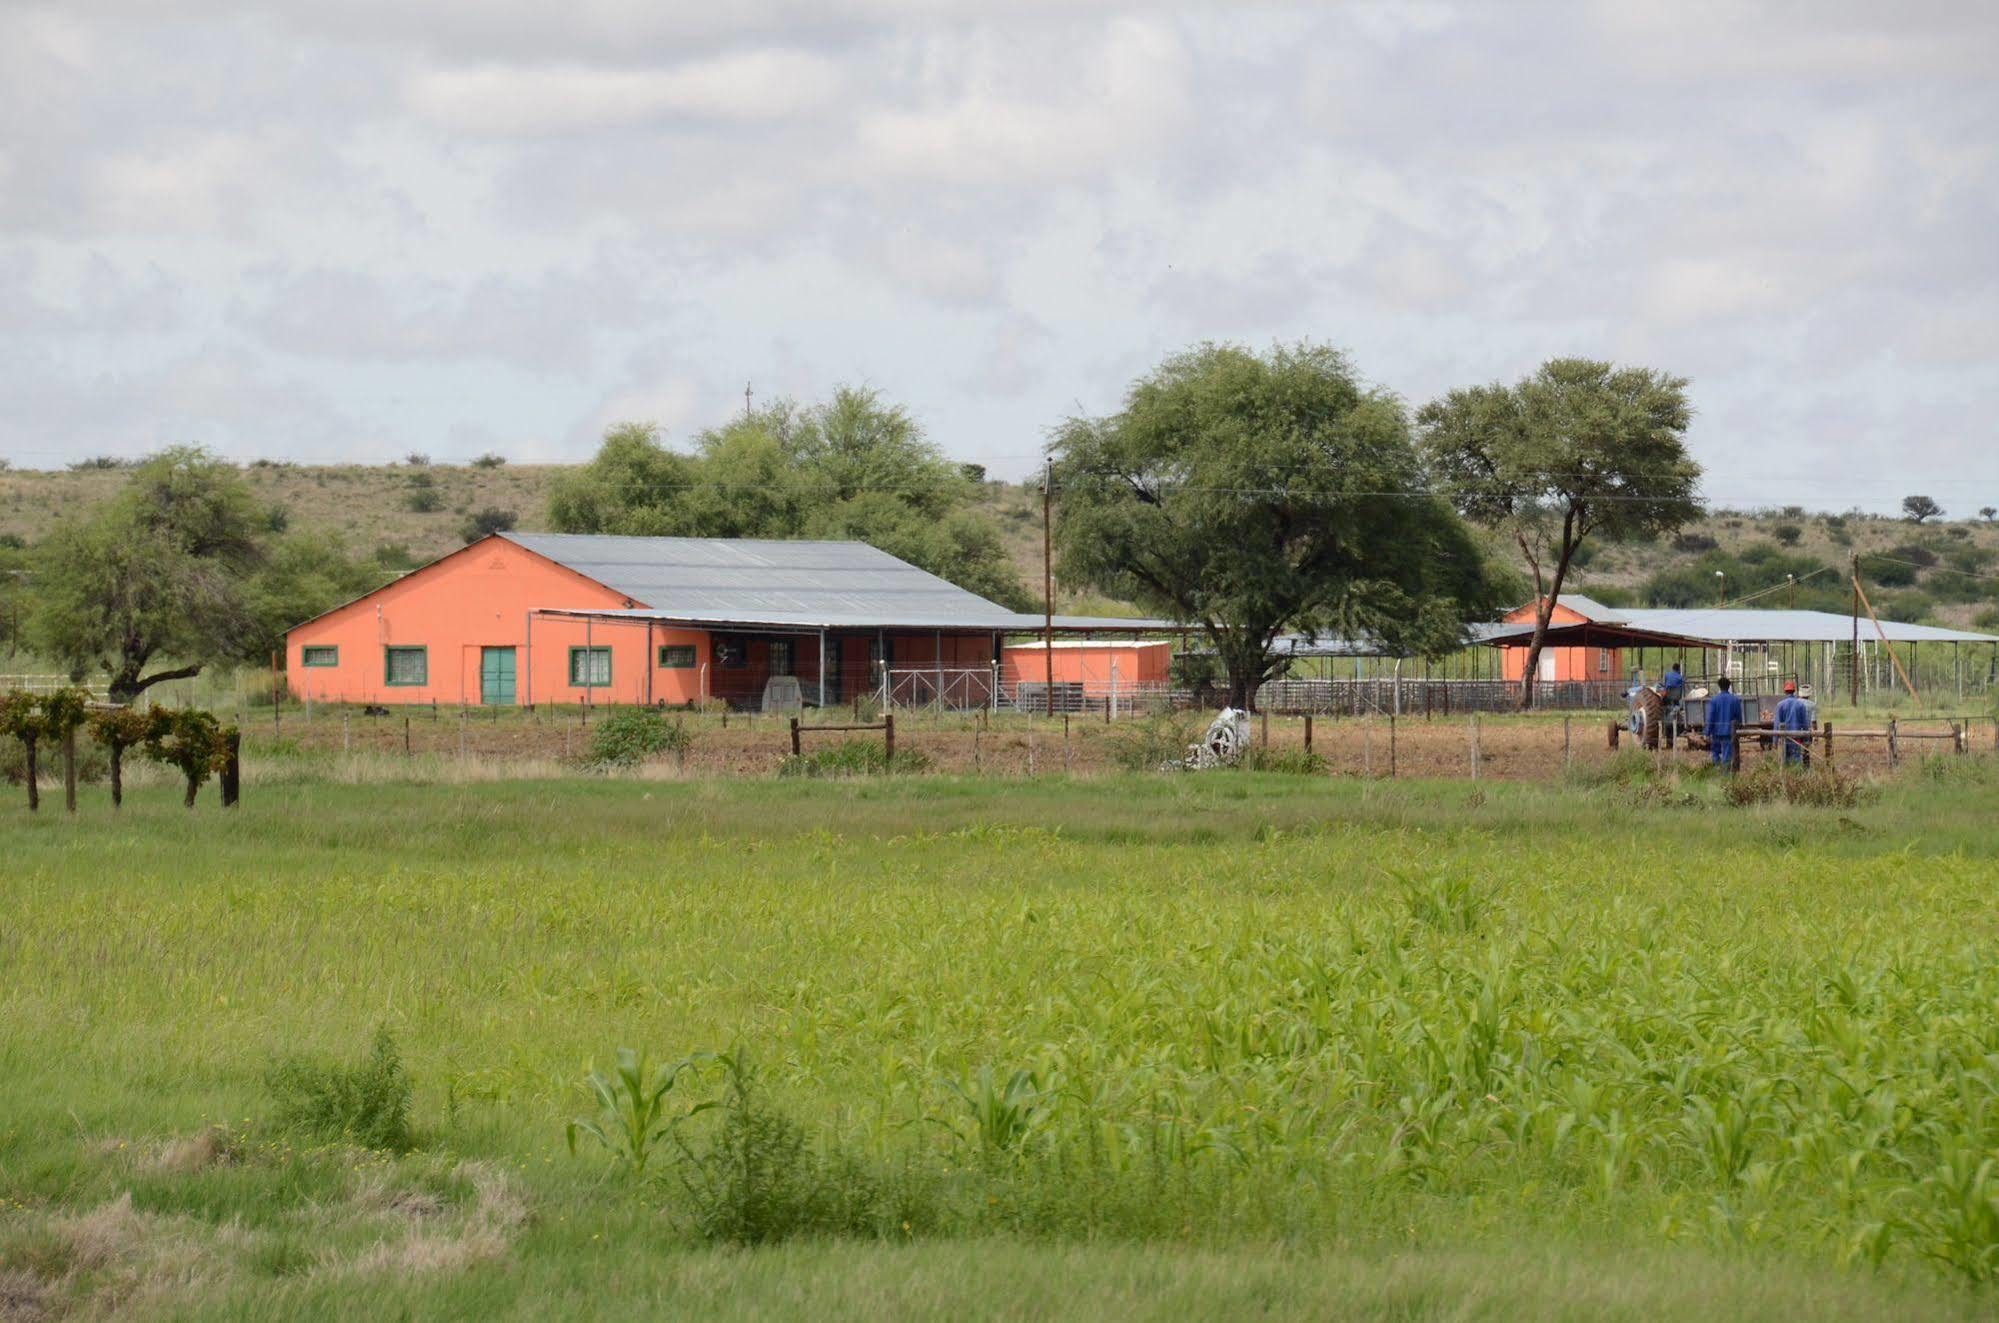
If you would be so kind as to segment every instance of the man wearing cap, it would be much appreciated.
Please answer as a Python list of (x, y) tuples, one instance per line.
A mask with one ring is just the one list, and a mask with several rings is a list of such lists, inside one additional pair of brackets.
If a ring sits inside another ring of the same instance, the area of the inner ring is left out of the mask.
[[(1796, 681), (1786, 680), (1783, 685), (1784, 697), (1776, 707), (1772, 724), (1774, 731), (1808, 732), (1812, 725), (1812, 715), (1810, 705), (1798, 696)], [(1809, 740), (1783, 739), (1783, 763), (1808, 766), (1810, 761)]]
[(1717, 680), (1718, 691), (1706, 700), (1704, 731), (1708, 739), (1713, 763), (1724, 770), (1733, 771), (1737, 728), (1742, 724), (1743, 706), (1741, 699), (1732, 693), (1732, 681), (1725, 675)]

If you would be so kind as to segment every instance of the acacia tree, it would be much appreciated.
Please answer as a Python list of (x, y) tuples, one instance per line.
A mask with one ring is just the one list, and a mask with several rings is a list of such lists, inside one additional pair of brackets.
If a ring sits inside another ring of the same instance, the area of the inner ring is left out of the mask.
[(1926, 495), (1911, 495), (1903, 497), (1901, 507), (1906, 517), (1919, 525), (1943, 513), (1943, 507), (1932, 498)]
[(1455, 390), (1417, 414), (1420, 439), (1437, 479), (1463, 514), (1512, 536), (1533, 575), (1538, 604), (1522, 682), (1521, 708), (1531, 707), (1538, 664), (1552, 612), (1580, 547), (1593, 534), (1612, 540), (1657, 535), (1676, 529), (1700, 513), (1697, 492), (1700, 470), (1683, 443), (1691, 414), (1683, 379), (1643, 368), (1618, 368), (1606, 362), (1566, 358), (1552, 360), (1511, 388), (1497, 383)]
[[(37, 551), (35, 633), (41, 646), (79, 673), (100, 665), (109, 673), (109, 697), (127, 703), (154, 684), (197, 675), (207, 660), (236, 654), (253, 631), (243, 585), (262, 557), (263, 514), (235, 468), (195, 447), (175, 447), (141, 464), (121, 492), (82, 518), (59, 524)], [(172, 657), (183, 664), (146, 673), (155, 657)]]
[(1149, 612), (1201, 627), (1227, 672), (1229, 704), (1246, 708), (1280, 666), (1271, 644), (1285, 630), (1322, 631), (1371, 640), (1395, 655), (1438, 655), (1462, 643), (1465, 620), (1488, 613), (1498, 595), (1476, 540), (1448, 506), (1424, 490), (1420, 465), (1399, 400), (1362, 382), (1340, 351), (1303, 342), (1259, 354), (1234, 345), (1206, 344), (1172, 357), (1130, 387), (1120, 412), (1103, 418), (1073, 418), (1057, 427), (1051, 447), (1060, 512), (1056, 535), (1063, 579), (1133, 601)]

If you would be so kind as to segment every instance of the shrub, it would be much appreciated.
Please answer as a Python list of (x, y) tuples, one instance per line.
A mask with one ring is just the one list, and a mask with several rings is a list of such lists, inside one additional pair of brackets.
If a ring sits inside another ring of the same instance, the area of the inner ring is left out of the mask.
[(1915, 543), (1900, 543), (1890, 548), (1885, 554), (1889, 557), (1926, 568), (1936, 565), (1938, 558), (1936, 552), (1926, 545)]
[(375, 1149), (402, 1153), (416, 1146), (410, 1122), (411, 1085), (387, 1025), (378, 1028), (368, 1058), (352, 1063), (305, 1057), (291, 1057), (273, 1066), (266, 1074), (266, 1085), (275, 1105), (275, 1121), (280, 1127)]
[(491, 452), (481, 455), (472, 461), (472, 467), (480, 469), (495, 469), (505, 465), (507, 461), (503, 456)]
[(1715, 550), (1719, 544), (1712, 536), (1697, 532), (1687, 532), (1676, 536), (1671, 544), (1674, 550), (1685, 553), (1695, 553)]
[(811, 749), (799, 755), (787, 755), (778, 769), (781, 777), (829, 777), (918, 773), (929, 769), (930, 761), (923, 753), (913, 750), (899, 750), (892, 760), (888, 757), (885, 744), (863, 739), (845, 739), (833, 744)]
[(1850, 808), (1860, 803), (1861, 787), (1857, 780), (1819, 761), (1808, 768), (1789, 767), (1771, 762), (1727, 778), (1722, 789), (1725, 802), (1738, 807), (1777, 802), (1813, 807)]
[(199, 790), (212, 773), (220, 770), (227, 755), (228, 728), (223, 727), (211, 713), (193, 709), (171, 709), (157, 708), (148, 713), (144, 746), (147, 757), (179, 768), (185, 780), (184, 806), (193, 808)]
[(411, 451), (405, 457), (405, 463), (414, 468), (424, 468), (430, 464), (430, 458), (428, 454), (423, 452)]
[(1199, 714), (1184, 714), (1167, 711), (1154, 714), (1141, 721), (1125, 723), (1115, 728), (1104, 744), (1112, 762), (1121, 769), (1129, 771), (1155, 771), (1170, 763), (1177, 763), (1187, 756), (1188, 748), (1200, 738), (1204, 724)]
[(603, 768), (632, 767), (662, 753), (680, 753), (690, 746), (692, 738), (682, 724), (670, 721), (658, 710), (642, 707), (619, 708), (601, 720), (592, 733), (590, 760)]
[(1792, 523), (1782, 523), (1775, 526), (1772, 530), (1772, 536), (1781, 544), (1787, 547), (1798, 545), (1804, 531), (1799, 525)]
[(267, 531), (274, 533), (284, 533), (289, 525), (289, 512), (287, 507), (281, 503), (274, 503), (267, 509), (264, 520)]
[(1319, 775), (1326, 771), (1327, 761), (1318, 753), (1300, 748), (1274, 748), (1252, 745), (1245, 753), (1239, 765), (1243, 770), (1298, 775)]
[(738, 1053), (718, 1056), (726, 1074), (723, 1096), (708, 1107), (720, 1120), (710, 1133), (692, 1138), (675, 1130), (679, 1160), (676, 1169), (698, 1233), (707, 1240), (742, 1245), (766, 1244), (798, 1236), (860, 1236), (881, 1230), (882, 1183), (872, 1173), (834, 1148), (823, 1152), (809, 1143), (803, 1128), (760, 1098), (754, 1073)]
[(412, 512), (423, 513), (432, 513), (442, 509), (444, 503), (442, 495), (433, 487), (416, 487), (407, 492), (404, 498), (405, 507)]
[(468, 516), (461, 526), (460, 533), (463, 540), (469, 543), (493, 534), (510, 530), (516, 526), (517, 516), (514, 511), (495, 507), (488, 507)]

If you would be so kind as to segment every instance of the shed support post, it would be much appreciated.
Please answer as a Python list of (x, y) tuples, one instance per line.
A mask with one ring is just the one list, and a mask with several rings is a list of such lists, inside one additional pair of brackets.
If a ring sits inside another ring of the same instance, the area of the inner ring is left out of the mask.
[(525, 705), (529, 710), (533, 710), (532, 685), (532, 624), (535, 612), (531, 610), (525, 613), (524, 628), (524, 673), (523, 677)]
[(826, 631), (822, 628), (818, 633), (818, 705), (822, 710), (826, 705), (827, 694), (826, 687)]

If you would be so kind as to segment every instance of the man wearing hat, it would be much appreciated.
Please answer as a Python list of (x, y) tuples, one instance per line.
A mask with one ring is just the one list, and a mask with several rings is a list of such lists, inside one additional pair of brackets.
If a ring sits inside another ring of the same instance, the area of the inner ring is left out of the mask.
[[(1812, 714), (1810, 705), (1798, 696), (1796, 681), (1787, 679), (1783, 685), (1784, 697), (1776, 707), (1772, 724), (1773, 730), (1789, 732), (1809, 732), (1812, 726)], [(1810, 761), (1809, 740), (1783, 739), (1783, 763), (1808, 766)]]

